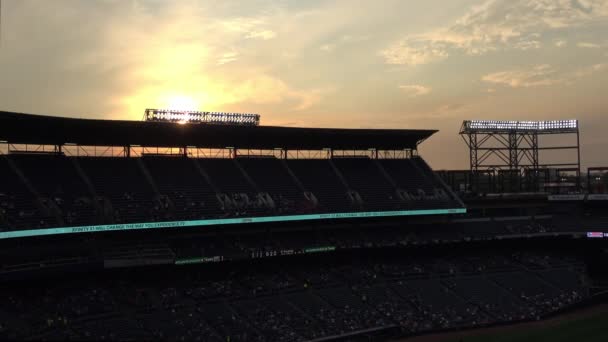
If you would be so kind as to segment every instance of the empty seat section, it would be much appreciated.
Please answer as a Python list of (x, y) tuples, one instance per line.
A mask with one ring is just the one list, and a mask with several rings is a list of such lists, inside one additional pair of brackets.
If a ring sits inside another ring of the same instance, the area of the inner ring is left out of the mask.
[(260, 188), (261, 191), (268, 192), (273, 199), (279, 213), (296, 213), (303, 205), (304, 196), (293, 179), (289, 174), (279, 159), (273, 158), (239, 158), (237, 161)]
[(491, 282), (480, 276), (461, 278), (450, 279), (445, 281), (448, 287), (469, 301), (484, 308), (484, 310), (489, 311), (499, 320), (516, 320), (526, 318), (525, 306), (520, 303), (519, 300), (510, 293)]
[[(433, 176), (427, 176), (416, 167), (411, 159), (385, 159), (379, 161), (388, 174), (395, 182), (397, 186), (413, 195), (417, 195), (421, 189), (428, 196), (432, 196), (436, 188), (430, 178)], [(435, 208), (446, 207), (447, 203), (442, 200), (427, 199), (423, 200), (416, 200), (410, 201), (409, 206), (412, 209), (421, 209), (431, 207)]]
[[(269, 211), (260, 204), (256, 202), (257, 193), (253, 187), (248, 181), (233, 159), (199, 159), (197, 160), (208, 175), (211, 181), (217, 187), (218, 191), (239, 202), (238, 209), (225, 208), (228, 214), (238, 216), (254, 216), (266, 213)], [(248, 203), (244, 202), (240, 194), (246, 195), (249, 201)]]
[[(439, 279), (417, 279), (407, 281), (407, 283), (399, 283), (394, 285), (394, 290), (403, 298), (407, 299), (421, 312), (433, 313), (435, 314), (427, 318), (433, 321), (436, 325), (444, 327), (466, 325), (475, 317), (479, 320), (480, 315), (476, 313), (471, 304), (470, 305), (443, 286), (441, 284)], [(467, 312), (467, 316), (462, 314)], [(428, 327), (432, 326), (429, 323)]]
[(376, 312), (373, 308), (366, 305), (362, 302), (360, 298), (353, 293), (350, 289), (343, 287), (339, 288), (334, 288), (324, 289), (317, 291), (320, 297), (322, 298), (336, 309), (340, 314), (340, 318), (343, 322), (343, 326), (348, 330), (354, 330), (351, 328), (357, 326), (367, 328), (386, 325), (386, 322), (376, 321), (378, 317)]
[(491, 278), (497, 284), (515, 294), (522, 301), (527, 302), (536, 306), (538, 310), (534, 312), (548, 312), (559, 308), (558, 301), (561, 291), (555, 287), (543, 281), (532, 273), (522, 272), (510, 272), (493, 275)]
[(196, 219), (211, 218), (217, 216), (220, 212), (217, 198), (210, 186), (204, 178), (195, 167), (193, 160), (179, 157), (144, 157), (144, 162), (159, 189), (160, 193), (169, 197), (174, 205), (174, 209), (173, 216), (177, 219)]
[(347, 189), (345, 188), (327, 160), (294, 160), (286, 161), (289, 167), (303, 184), (307, 190), (312, 192), (317, 198), (319, 202), (320, 210), (327, 212), (339, 212), (352, 211), (353, 209), (346, 195)]
[(43, 213), (36, 203), (36, 199), (34, 195), (30, 193), (26, 186), (9, 165), (8, 161), (4, 157), (0, 157), (0, 211), (2, 211), (4, 219), (4, 226), (0, 226), (1, 230), (18, 229), (31, 229), (51, 226), (57, 223), (55, 219), (48, 213)]
[[(440, 180), (440, 179), (424, 159), (420, 157), (415, 157), (411, 159), (413, 164), (417, 166), (419, 170), (420, 170), (424, 173), (435, 188), (445, 189), (445, 187)], [(456, 201), (452, 194), (446, 191), (446, 192), (450, 198), (450, 201)]]
[(54, 201), (61, 211), (65, 224), (69, 226), (76, 225), (87, 225), (95, 222), (95, 213), (94, 200), (84, 181), (79, 174), (69, 158), (61, 155), (16, 155), (11, 157), (15, 162), (40, 195), (50, 200)]
[[(186, 341), (200, 340), (203, 336), (205, 341), (211, 341), (220, 342), (225, 340), (221, 338), (215, 332), (203, 318), (201, 314), (195, 309), (190, 307), (176, 307), (178, 308), (165, 309), (137, 315), (133, 321), (145, 328), (149, 336), (153, 336), (157, 339), (168, 338), (181, 341), (188, 340)], [(147, 338), (139, 338), (144, 340)]]
[(363, 288), (359, 290), (362, 299), (374, 306), (380, 313), (386, 317), (389, 317), (396, 322), (407, 328), (412, 329), (414, 326), (415, 319), (421, 315), (409, 302), (401, 298), (388, 287), (385, 285), (374, 285), (372, 286)]
[(222, 338), (224, 340), (228, 341), (232, 340), (236, 341), (257, 340), (262, 340), (262, 336), (261, 336), (247, 324), (246, 320), (241, 319), (223, 303), (210, 303), (212, 304), (201, 305), (200, 308), (202, 315), (206, 321)]
[(137, 164), (137, 160), (133, 158), (128, 158), (78, 157), (77, 161), (91, 181), (98, 195), (107, 197), (112, 203), (114, 210), (114, 220), (119, 223), (134, 222), (144, 222), (153, 219), (157, 219), (153, 200), (155, 193)]
[(232, 307), (239, 313), (241, 317), (246, 317), (267, 339), (275, 341), (302, 341), (307, 340), (295, 331), (306, 332), (306, 329), (297, 329), (303, 325), (299, 324), (302, 318), (294, 309), (287, 306), (278, 305), (279, 301), (278, 298), (271, 297), (258, 300), (252, 300), (233, 303)]
[(333, 288), (331, 289), (324, 289), (318, 291), (319, 295), (326, 301), (333, 306), (339, 309), (350, 308), (356, 309), (360, 309), (364, 308), (364, 305), (359, 298), (358, 298), (347, 288)]
[(414, 165), (411, 159), (387, 159), (379, 161), (383, 167), (396, 183), (400, 187), (405, 190), (415, 192), (419, 189), (423, 190), (427, 193), (432, 193), (434, 189), (433, 185), (424, 174), (419, 171)]
[(197, 160), (209, 176), (212, 182), (218, 187), (219, 191), (229, 194), (238, 193), (253, 193), (254, 190), (240, 171), (232, 159), (200, 159)]
[(316, 296), (307, 292), (301, 292), (287, 295), (283, 298), (288, 302), (299, 309), (309, 317), (316, 319), (316, 324), (323, 333), (320, 335), (333, 335), (349, 331), (342, 320), (338, 311)]
[(389, 210), (399, 208), (399, 202), (395, 194), (395, 190), (388, 180), (383, 176), (373, 160), (366, 158), (337, 158), (332, 161), (342, 173), (350, 187), (359, 192), (364, 202), (364, 207), (369, 210)]
[(541, 276), (550, 283), (563, 290), (564, 291), (576, 291), (580, 293), (584, 293), (584, 285), (582, 275), (572, 270), (568, 269), (560, 268), (537, 272)]

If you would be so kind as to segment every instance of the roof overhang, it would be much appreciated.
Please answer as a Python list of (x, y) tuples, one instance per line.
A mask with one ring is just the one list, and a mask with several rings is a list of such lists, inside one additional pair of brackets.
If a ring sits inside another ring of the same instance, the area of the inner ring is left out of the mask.
[(265, 126), (235, 126), (204, 124), (183, 124), (167, 122), (155, 122), (112, 120), (82, 119), (27, 114), (0, 111), (0, 140), (15, 144), (28, 144), (57, 145), (74, 144), (84, 146), (145, 146), (174, 147), (191, 146), (207, 148), (223, 148), (228, 147), (252, 149), (268, 149), (281, 148), (291, 150), (319, 150), (325, 148), (341, 150), (366, 150), (372, 148), (384, 150), (416, 149), (418, 144), (438, 131), (434, 130), (314, 128)]

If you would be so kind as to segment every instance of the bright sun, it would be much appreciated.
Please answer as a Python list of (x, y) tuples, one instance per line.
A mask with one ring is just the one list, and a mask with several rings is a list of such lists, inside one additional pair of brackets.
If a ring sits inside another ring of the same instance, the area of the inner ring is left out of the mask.
[(172, 96), (167, 99), (167, 109), (176, 110), (198, 110), (198, 104), (196, 100), (190, 97), (186, 96), (178, 95), (180, 96)]

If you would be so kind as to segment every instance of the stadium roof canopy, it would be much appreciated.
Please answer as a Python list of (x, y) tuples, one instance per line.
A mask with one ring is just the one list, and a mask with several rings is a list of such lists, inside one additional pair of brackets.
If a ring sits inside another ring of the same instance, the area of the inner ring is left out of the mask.
[(158, 122), (80, 119), (27, 114), (0, 111), (0, 141), (16, 144), (62, 145), (71, 144), (86, 146), (140, 146), (171, 147), (192, 146), (210, 148), (224, 148), (229, 147), (251, 149), (268, 149), (281, 148), (293, 150), (314, 150), (328, 148), (343, 150), (360, 150), (372, 148), (384, 150), (416, 149), (417, 145), (438, 131), (434, 130), (307, 128), (267, 126), (235, 126), (204, 124), (185, 124)]

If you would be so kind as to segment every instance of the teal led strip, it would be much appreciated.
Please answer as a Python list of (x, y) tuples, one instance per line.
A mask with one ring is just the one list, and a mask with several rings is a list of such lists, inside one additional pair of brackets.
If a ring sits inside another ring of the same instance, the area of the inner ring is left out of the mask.
[(379, 217), (404, 216), (434, 215), (453, 214), (466, 214), (466, 209), (462, 208), (452, 209), (414, 210), (397, 211), (367, 212), (335, 213), (279, 216), (219, 219), (197, 220), (139, 223), (85, 226), (52, 228), (0, 232), (0, 239), (4, 239), (37, 236), (80, 233), (113, 231), (128, 230), (137, 230), (161, 228), (174, 228), (233, 224), (256, 223), (279, 222), (297, 221), (352, 218)]
[(335, 251), (337, 247), (333, 246), (326, 246), (324, 247), (320, 247), (308, 248), (304, 249), (304, 252), (307, 253), (317, 253)]

